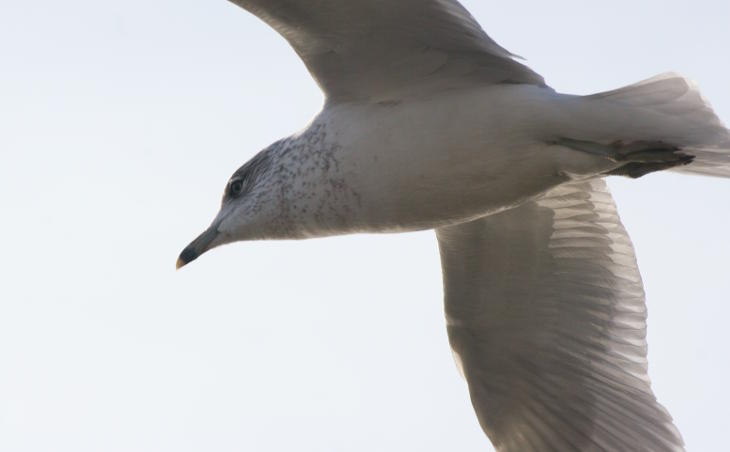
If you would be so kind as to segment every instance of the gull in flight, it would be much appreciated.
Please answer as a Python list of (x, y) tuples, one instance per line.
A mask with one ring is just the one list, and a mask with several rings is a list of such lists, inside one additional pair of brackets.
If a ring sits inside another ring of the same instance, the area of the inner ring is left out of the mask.
[(667, 411), (656, 401), (647, 375), (646, 305), (632, 245), (603, 179), (609, 174), (635, 178), (660, 170), (730, 177), (730, 134), (692, 83), (675, 74), (667, 74), (612, 91), (585, 96), (561, 94), (490, 38), (457, 0), (231, 0), (273, 27), (293, 47), (325, 94), (324, 108), (303, 131), (275, 142), (236, 170), (226, 185), (221, 207), (211, 226), (179, 254), (178, 269), (216, 246), (238, 241), (268, 239), (298, 239), (364, 232), (436, 231), (443, 269), (446, 322), (450, 344), (469, 391), (480, 425), (498, 451), (683, 451), (683, 442)]

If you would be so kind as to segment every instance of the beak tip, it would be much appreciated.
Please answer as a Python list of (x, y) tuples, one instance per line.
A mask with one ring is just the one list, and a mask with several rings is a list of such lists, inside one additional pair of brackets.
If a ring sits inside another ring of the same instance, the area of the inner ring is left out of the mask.
[(212, 226), (202, 233), (181, 252), (176, 262), (176, 270), (178, 270), (184, 266), (197, 259), (202, 254), (211, 248), (218, 235), (217, 229), (213, 226)]
[(191, 244), (182, 251), (178, 258), (176, 262), (176, 270), (178, 270), (184, 266), (188, 264), (199, 257), (199, 253), (197, 252), (194, 244)]

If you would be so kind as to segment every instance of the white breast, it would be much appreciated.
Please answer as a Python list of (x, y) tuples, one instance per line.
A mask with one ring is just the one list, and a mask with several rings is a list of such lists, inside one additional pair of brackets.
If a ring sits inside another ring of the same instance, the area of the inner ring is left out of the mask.
[(327, 141), (333, 145), (344, 179), (360, 200), (356, 222), (357, 229), (371, 231), (399, 231), (431, 228), (499, 211), (520, 203), (568, 180), (566, 169), (588, 165), (587, 172), (594, 171), (595, 159), (551, 145), (547, 126), (551, 113), (550, 104), (562, 96), (550, 90), (526, 85), (501, 85), (475, 90), (449, 92), (423, 100), (385, 104), (342, 104), (325, 108), (312, 126), (324, 125)]

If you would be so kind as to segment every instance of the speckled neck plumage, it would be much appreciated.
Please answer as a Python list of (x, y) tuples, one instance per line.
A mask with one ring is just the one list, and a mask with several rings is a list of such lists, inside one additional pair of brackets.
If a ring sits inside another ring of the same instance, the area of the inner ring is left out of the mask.
[(252, 214), (256, 214), (264, 202), (277, 204), (277, 214), (268, 225), (267, 238), (305, 238), (347, 231), (360, 203), (360, 194), (349, 186), (340, 164), (340, 146), (328, 139), (325, 124), (314, 124), (303, 132), (275, 142), (240, 168), (235, 174), (255, 174), (259, 182), (252, 194), (256, 199), (252, 204)]

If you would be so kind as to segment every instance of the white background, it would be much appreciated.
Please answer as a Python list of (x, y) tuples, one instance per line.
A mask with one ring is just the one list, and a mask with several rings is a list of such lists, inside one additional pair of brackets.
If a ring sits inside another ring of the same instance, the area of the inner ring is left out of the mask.
[[(0, 1), (0, 451), (480, 451), (488, 449), (448, 350), (442, 315), (440, 268), (433, 232), (391, 236), (357, 236), (299, 242), (242, 243), (215, 250), (176, 274), (173, 266), (179, 251), (213, 219), (227, 177), (261, 147), (304, 126), (321, 105), (321, 94), (285, 41), (256, 19), (223, 0)], [(675, 418), (691, 451), (715, 451), (726, 447), (730, 400), (729, 327), (730, 269), (730, 181), (661, 174), (637, 181), (611, 180), (621, 214), (635, 242), (648, 294), (650, 371), (656, 393)], [(464, 2), (495, 40), (522, 56), (560, 92), (588, 93), (617, 87), (672, 69), (695, 79), (726, 123), (730, 120), (729, 3), (723, 0), (616, 0), (598, 3), (573, 0), (502, 2), (473, 0)]]

